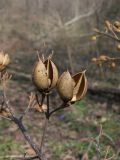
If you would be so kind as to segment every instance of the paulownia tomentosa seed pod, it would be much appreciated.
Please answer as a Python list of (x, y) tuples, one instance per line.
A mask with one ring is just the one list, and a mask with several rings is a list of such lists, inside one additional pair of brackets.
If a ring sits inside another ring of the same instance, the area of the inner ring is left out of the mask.
[(113, 29), (117, 32), (120, 32), (120, 22), (119, 21), (115, 21), (113, 25)]
[(56, 85), (58, 78), (58, 71), (56, 65), (52, 62), (51, 58), (49, 58), (46, 60), (41, 60), (40, 57), (38, 63), (37, 61), (33, 69), (32, 78), (33, 82), (39, 91), (48, 91), (56, 86)]
[(4, 53), (5, 52), (0, 52), (0, 73), (2, 71), (9, 65), (10, 61), (9, 55)]
[(73, 76), (72, 77), (68, 71), (66, 72), (64, 72), (60, 77), (57, 83), (57, 89), (59, 94), (61, 98), (64, 102), (69, 102), (73, 103), (82, 99), (86, 93), (87, 91), (87, 79), (85, 75), (85, 71), (81, 72), (78, 73)]
[(68, 72), (64, 72), (60, 77), (57, 83), (57, 89), (60, 96), (62, 100), (66, 102), (71, 100), (73, 96), (74, 82), (69, 72), (67, 71)]

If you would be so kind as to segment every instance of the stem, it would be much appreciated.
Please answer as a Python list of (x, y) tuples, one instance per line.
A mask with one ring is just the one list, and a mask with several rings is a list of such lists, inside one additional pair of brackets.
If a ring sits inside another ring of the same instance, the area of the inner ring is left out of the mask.
[(44, 124), (42, 137), (41, 142), (40, 148), (42, 152), (42, 148), (44, 144), (44, 142), (46, 131), (49, 118), (49, 94), (47, 94), (47, 112), (45, 114), (45, 123)]
[(21, 160), (33, 160), (37, 158), (38, 158), (38, 156), (35, 156), (31, 157), (24, 158)]
[(49, 119), (49, 94), (47, 94), (47, 107), (46, 118)]
[(42, 106), (46, 95), (44, 94), (42, 94), (41, 104), (39, 101), (39, 98), (37, 92), (36, 94), (35, 97), (36, 95), (36, 100), (39, 106), (41, 107)]
[(41, 142), (40, 149), (42, 152), (42, 148), (44, 144), (45, 136), (48, 122), (48, 120), (45, 116), (45, 123), (44, 124), (42, 137)]
[(112, 39), (118, 42), (120, 42), (120, 39), (116, 38), (116, 37), (104, 32), (100, 31), (94, 31), (97, 33), (103, 35)]
[(14, 116), (11, 117), (11, 118), (14, 123), (18, 126), (21, 131), (21, 132), (24, 136), (24, 137), (31, 147), (35, 152), (37, 155), (39, 159), (40, 160), (42, 160), (41, 155), (41, 151), (37, 145), (33, 142), (31, 138), (27, 132), (27, 131), (21, 120), (21, 119), (18, 118)]
[(69, 104), (64, 104), (64, 103), (61, 105), (60, 106), (49, 113), (49, 117), (54, 113), (57, 111), (61, 110), (70, 106)]

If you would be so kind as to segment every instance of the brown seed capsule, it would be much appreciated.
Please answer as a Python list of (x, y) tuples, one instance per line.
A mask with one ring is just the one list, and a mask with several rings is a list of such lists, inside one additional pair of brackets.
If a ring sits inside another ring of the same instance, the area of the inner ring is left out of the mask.
[(113, 27), (116, 32), (120, 32), (120, 22), (119, 21), (115, 21), (113, 25)]
[(67, 71), (68, 72), (64, 72), (60, 77), (57, 83), (57, 89), (60, 96), (63, 101), (67, 102), (71, 100), (73, 96), (74, 82), (69, 72)]
[(101, 55), (99, 58), (100, 61), (106, 61), (110, 58), (109, 57), (105, 55)]
[(0, 71), (4, 70), (8, 65), (10, 63), (10, 59), (7, 53), (6, 55), (4, 52), (0, 52)]
[(73, 92), (73, 97), (71, 101), (72, 102), (78, 101), (82, 99), (86, 93), (87, 91), (87, 79), (85, 75), (85, 71), (84, 71), (82, 72), (81, 72), (77, 74), (72, 77), (75, 83), (74, 89)]
[(97, 58), (94, 57), (90, 60), (94, 63), (98, 62), (97, 61)]
[(35, 85), (38, 89), (38, 90), (43, 91), (47, 90), (49, 86), (48, 77), (46, 68), (44, 64), (41, 59), (38, 60), (40, 61), (36, 63), (33, 70), (32, 78)]
[(117, 46), (117, 49), (120, 50), (120, 42)]
[(116, 63), (114, 62), (111, 63), (111, 68), (115, 68), (116, 67)]
[(48, 60), (43, 61), (40, 59), (39, 58), (39, 62), (37, 62), (33, 70), (32, 78), (35, 85), (38, 89), (38, 90), (43, 91), (47, 91), (55, 87), (58, 79), (58, 72), (57, 68), (53, 62), (52, 62), (50, 58), (46, 59)]
[(107, 30), (111, 31), (112, 29), (112, 24), (107, 20), (106, 19), (105, 24), (107, 28)]
[(9, 109), (4, 108), (0, 108), (0, 116), (8, 117), (12, 115), (11, 114), (8, 110)]

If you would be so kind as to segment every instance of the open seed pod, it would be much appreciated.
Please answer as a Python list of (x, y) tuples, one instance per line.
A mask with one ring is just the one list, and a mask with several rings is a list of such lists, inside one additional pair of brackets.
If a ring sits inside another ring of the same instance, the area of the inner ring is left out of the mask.
[(71, 101), (72, 102), (74, 102), (79, 101), (83, 98), (87, 91), (87, 79), (85, 75), (85, 71), (78, 73), (72, 77), (74, 81), (75, 85), (74, 84), (73, 97)]
[(47, 74), (49, 79), (49, 88), (54, 88), (56, 85), (58, 78), (58, 71), (56, 65), (50, 60), (52, 59), (47, 59), (44, 63), (47, 70)]
[(0, 52), (0, 71), (4, 70), (8, 65), (10, 62), (10, 60), (9, 55), (4, 53), (5, 52)]
[(120, 22), (119, 21), (115, 21), (113, 25), (113, 27), (116, 32), (120, 32)]
[(63, 101), (67, 102), (71, 100), (73, 96), (74, 82), (69, 72), (67, 71), (68, 72), (64, 72), (60, 77), (57, 83), (57, 89), (60, 96)]
[(47, 90), (49, 86), (49, 84), (47, 72), (46, 68), (44, 64), (40, 58), (39, 60), (35, 65), (33, 70), (32, 79), (34, 83), (38, 90), (43, 91)]
[(32, 78), (35, 85), (39, 91), (48, 91), (48, 90), (53, 88), (53, 86), (54, 88), (56, 84), (58, 79), (58, 72), (57, 68), (53, 62), (52, 62), (50, 58), (46, 59), (48, 60), (42, 61), (40, 58), (39, 60), (35, 65), (33, 71)]

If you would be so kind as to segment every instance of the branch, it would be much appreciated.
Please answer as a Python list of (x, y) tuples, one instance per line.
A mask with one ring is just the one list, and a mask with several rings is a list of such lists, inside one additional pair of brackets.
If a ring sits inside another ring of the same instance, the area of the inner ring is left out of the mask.
[(94, 31), (99, 34), (110, 38), (118, 42), (120, 42), (120, 39), (116, 38), (118, 37), (113, 36), (110, 34), (109, 34), (102, 31), (96, 30)]
[(12, 116), (11, 119), (18, 127), (26, 140), (29, 144), (33, 150), (34, 150), (37, 155), (39, 159), (40, 160), (42, 160), (41, 152), (38, 146), (33, 142), (31, 138), (28, 134), (26, 129), (22, 122), (22, 120), (14, 116)]
[(87, 13), (83, 15), (76, 16), (76, 17), (69, 21), (64, 24), (66, 26), (68, 26), (74, 23), (79, 20), (83, 19), (92, 15), (96, 12), (95, 11), (92, 7), (92, 10), (91, 10)]
[(49, 117), (54, 113), (57, 111), (61, 110), (70, 106), (71, 105), (67, 103), (67, 104), (64, 103), (61, 105), (60, 106), (49, 113)]

